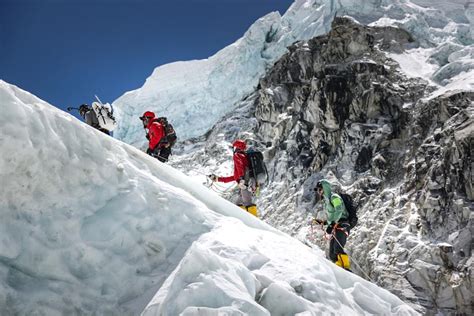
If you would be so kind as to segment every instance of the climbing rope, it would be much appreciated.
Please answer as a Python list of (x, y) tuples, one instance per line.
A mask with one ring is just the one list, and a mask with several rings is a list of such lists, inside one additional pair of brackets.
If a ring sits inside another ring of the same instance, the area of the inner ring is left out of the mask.
[[(341, 228), (339, 228), (337, 224), (336, 224), (329, 237), (328, 237), (326, 233), (322, 236), (325, 240), (329, 241), (333, 238), (343, 250), (344, 248), (338, 240), (335, 235), (335, 231), (338, 229), (344, 231), (344, 232), (348, 237), (349, 235), (346, 231)], [(358, 268), (366, 278), (368, 280), (375, 284), (376, 282), (363, 270), (361, 266), (350, 253), (345, 250), (344, 250), (350, 257), (350, 259)], [(324, 221), (317, 221), (318, 225), (321, 229), (324, 233), (325, 232), (324, 225)], [(311, 233), (314, 237), (314, 221), (315, 220), (311, 221)], [(315, 244), (315, 238), (313, 237), (312, 240)]]
[[(350, 259), (353, 263), (357, 264), (356, 265), (359, 269), (364, 275), (368, 280), (375, 284), (377, 283), (362, 269), (362, 268), (352, 255), (346, 251), (345, 251), (350, 257)], [(341, 248), (341, 249), (345, 249), (344, 248), (338, 240), (334, 235), (334, 231), (333, 229), (333, 234), (332, 238), (338, 243)]]
[(206, 177), (206, 187), (210, 188), (212, 190), (223, 197), (225, 196), (229, 196), (233, 194), (233, 189), (234, 191), (237, 186), (237, 184), (236, 183), (228, 187), (227, 187), (220, 185), (215, 181), (213, 181)]

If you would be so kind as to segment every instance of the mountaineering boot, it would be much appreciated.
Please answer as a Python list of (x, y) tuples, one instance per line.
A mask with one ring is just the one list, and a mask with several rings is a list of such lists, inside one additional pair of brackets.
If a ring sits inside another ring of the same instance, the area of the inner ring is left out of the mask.
[(338, 254), (338, 260), (334, 263), (338, 266), (350, 271), (350, 263), (349, 256), (346, 254)]
[(237, 205), (241, 208), (251, 214), (258, 218), (257, 208), (256, 205), (252, 204), (254, 205), (247, 206), (241, 205)]

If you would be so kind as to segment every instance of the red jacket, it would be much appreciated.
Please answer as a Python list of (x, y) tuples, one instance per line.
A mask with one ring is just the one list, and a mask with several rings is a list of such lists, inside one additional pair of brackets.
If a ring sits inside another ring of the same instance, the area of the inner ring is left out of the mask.
[(233, 156), (234, 166), (234, 173), (232, 176), (224, 177), (218, 177), (217, 181), (228, 183), (226, 182), (236, 181), (238, 182), (240, 178), (244, 177), (246, 169), (247, 169), (248, 165), (248, 161), (247, 157), (245, 153), (240, 151), (236, 151)]
[(165, 131), (163, 125), (156, 121), (152, 120), (151, 119), (147, 126), (149, 139), (149, 147), (152, 151), (158, 145), (160, 141), (165, 135)]

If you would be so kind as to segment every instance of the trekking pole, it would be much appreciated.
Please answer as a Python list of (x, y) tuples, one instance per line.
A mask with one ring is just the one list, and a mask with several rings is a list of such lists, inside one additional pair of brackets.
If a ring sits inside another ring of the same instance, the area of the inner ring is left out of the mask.
[(79, 108), (71, 107), (67, 107), (67, 111), (70, 112), (72, 110), (79, 110)]

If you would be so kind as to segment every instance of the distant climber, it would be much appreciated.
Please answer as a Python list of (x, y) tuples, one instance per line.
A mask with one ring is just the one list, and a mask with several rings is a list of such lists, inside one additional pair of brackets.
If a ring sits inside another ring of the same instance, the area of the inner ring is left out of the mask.
[(85, 123), (99, 130), (108, 135), (110, 135), (110, 132), (116, 127), (116, 123), (115, 119), (113, 115), (112, 107), (108, 104), (104, 104), (97, 102), (93, 102), (91, 106), (84, 104), (80, 105), (79, 108), (75, 108), (69, 107), (66, 109), (69, 111), (73, 110), (78, 110), (80, 115), (84, 119)]
[(348, 255), (344, 252), (344, 248), (348, 236), (349, 236), (351, 225), (349, 222), (349, 213), (347, 210), (343, 200), (340, 195), (332, 192), (330, 183), (324, 179), (317, 182), (315, 189), (316, 201), (324, 200), (324, 204), (327, 216), (327, 221), (316, 219), (314, 221), (321, 224), (327, 224), (326, 231), (329, 236), (329, 258), (337, 265), (347, 270), (350, 270), (350, 260)]
[(171, 154), (171, 147), (173, 143), (168, 140), (166, 133), (166, 129), (162, 118), (156, 118), (155, 113), (150, 111), (146, 111), (139, 119), (142, 120), (143, 126), (146, 131), (146, 137), (149, 142), (147, 153), (151, 156), (156, 158), (162, 162), (167, 162), (170, 154)]
[(94, 110), (86, 104), (82, 104), (79, 108), (79, 113), (83, 118), (87, 124), (107, 134), (108, 135), (110, 135), (110, 131), (102, 127), (99, 123), (99, 122), (98, 118)]
[(246, 143), (242, 140), (236, 140), (232, 143), (233, 149), (234, 175), (224, 177), (220, 177), (213, 174), (207, 176), (213, 181), (228, 183), (232, 181), (236, 181), (240, 190), (236, 203), (240, 207), (258, 218), (257, 208), (253, 201), (253, 196), (256, 189), (256, 182), (254, 178), (249, 176), (249, 161), (246, 152)]

